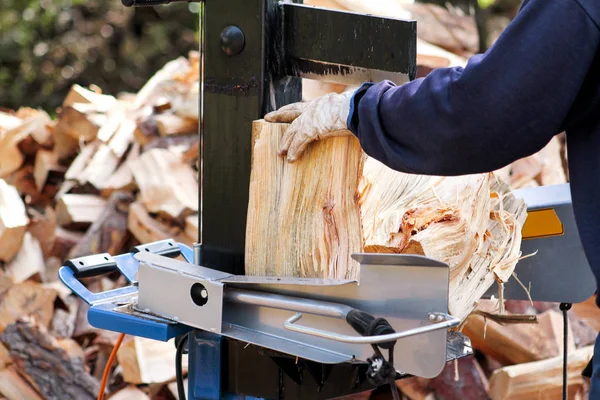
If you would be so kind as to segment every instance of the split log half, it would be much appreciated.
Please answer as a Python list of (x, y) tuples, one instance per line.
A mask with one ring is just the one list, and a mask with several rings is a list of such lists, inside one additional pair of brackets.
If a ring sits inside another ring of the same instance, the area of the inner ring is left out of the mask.
[(23, 241), (23, 238), (29, 222), (26, 212), (25, 206), (16, 188), (7, 184), (4, 180), (0, 180), (0, 261), (8, 262), (14, 258), (20, 249)]
[[(492, 400), (519, 400), (542, 399), (562, 399), (562, 382), (563, 360), (562, 355), (550, 359), (528, 363), (505, 367), (495, 371), (490, 379), (490, 396)], [(568, 377), (569, 399), (576, 398), (575, 393), (582, 391), (584, 383), (581, 373), (588, 363), (593, 353), (593, 346), (587, 346), (568, 354)]]
[(363, 153), (356, 138), (351, 136), (334, 138), (314, 143), (300, 160), (290, 164), (278, 155), (281, 139), (287, 125), (256, 121), (253, 126), (253, 151), (246, 238), (246, 274), (265, 275), (358, 279), (358, 264), (351, 259), (351, 254), (360, 252), (413, 253), (424, 255), (447, 263), (450, 268), (450, 289), (449, 312), (462, 320), (473, 310), (475, 304), (495, 281), (506, 282), (510, 277), (520, 255), (521, 227), (526, 215), (526, 205), (512, 196), (508, 187), (491, 173), (449, 178), (406, 174), (391, 170)]

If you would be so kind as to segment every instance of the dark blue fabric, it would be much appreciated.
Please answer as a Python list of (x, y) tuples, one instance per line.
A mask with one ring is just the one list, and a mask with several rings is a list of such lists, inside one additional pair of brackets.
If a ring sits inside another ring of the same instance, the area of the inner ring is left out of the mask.
[[(411, 173), (449, 176), (493, 171), (540, 150), (558, 133), (566, 130), (572, 199), (578, 227), (586, 255), (598, 282), (600, 276), (600, 0), (526, 0), (519, 14), (488, 52), (471, 58), (465, 68), (436, 69), (426, 77), (398, 86), (386, 81), (362, 86), (354, 95), (348, 120), (349, 129), (357, 136), (366, 153), (396, 170)], [(600, 341), (596, 347), (594, 375), (591, 399), (600, 399)]]

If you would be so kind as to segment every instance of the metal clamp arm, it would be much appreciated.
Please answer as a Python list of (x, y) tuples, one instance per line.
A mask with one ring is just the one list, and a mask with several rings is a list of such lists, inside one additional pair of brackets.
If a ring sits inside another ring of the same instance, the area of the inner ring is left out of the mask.
[(421, 334), (441, 329), (446, 329), (460, 325), (460, 319), (443, 313), (429, 313), (429, 321), (436, 321), (432, 325), (415, 328), (391, 334), (372, 336), (352, 336), (335, 333), (295, 324), (298, 321), (303, 317), (303, 313), (298, 313), (293, 316), (284, 322), (284, 328), (292, 331), (341, 342), (357, 344), (373, 344), (387, 342), (410, 336)]

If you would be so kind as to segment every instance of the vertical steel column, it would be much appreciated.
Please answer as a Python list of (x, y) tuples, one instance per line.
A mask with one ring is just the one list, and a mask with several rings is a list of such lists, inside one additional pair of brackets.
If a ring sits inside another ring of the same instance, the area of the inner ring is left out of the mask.
[(299, 78), (286, 77), (283, 71), (283, 32), (278, 0), (231, 0), (227, 1), (206, 1), (206, 18), (204, 125), (202, 183), (203, 210), (202, 215), (202, 264), (207, 267), (237, 274), (244, 274), (245, 234), (251, 160), (251, 137), (252, 121), (263, 117), (265, 113), (289, 103), (301, 100), (301, 82)]
[(196, 330), (189, 333), (188, 346), (188, 399), (193, 400), (217, 400), (221, 399), (221, 360), (222, 336), (215, 334)]

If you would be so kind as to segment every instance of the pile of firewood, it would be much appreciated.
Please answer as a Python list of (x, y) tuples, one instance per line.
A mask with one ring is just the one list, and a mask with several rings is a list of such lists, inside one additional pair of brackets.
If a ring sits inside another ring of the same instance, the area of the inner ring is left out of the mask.
[[(197, 240), (198, 187), (196, 162), (198, 152), (197, 115), (198, 54), (168, 62), (137, 95), (124, 94), (118, 97), (102, 94), (99, 89), (74, 86), (54, 119), (42, 111), (25, 108), (0, 111), (0, 260), (3, 266), (0, 270), (0, 395), (11, 400), (46, 399), (96, 399), (101, 376), (118, 334), (92, 328), (87, 321), (87, 306), (58, 281), (57, 271), (65, 259), (106, 252), (115, 255), (127, 251), (134, 245), (169, 238), (191, 245)], [(173, 384), (175, 369), (175, 348), (173, 344), (127, 337), (120, 350), (108, 386), (113, 399), (177, 398)], [(85, 283), (92, 292), (104, 291), (126, 284), (118, 274), (89, 280)]]

